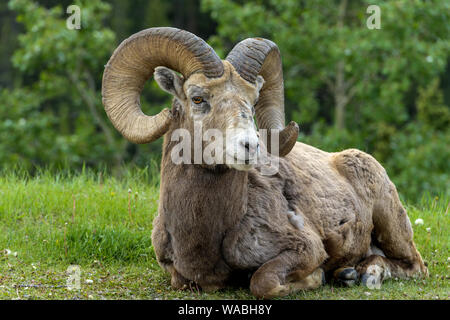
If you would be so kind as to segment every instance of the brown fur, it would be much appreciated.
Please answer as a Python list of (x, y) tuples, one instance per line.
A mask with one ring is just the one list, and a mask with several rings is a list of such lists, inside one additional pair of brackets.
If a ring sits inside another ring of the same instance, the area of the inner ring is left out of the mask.
[[(205, 115), (203, 123), (206, 128), (218, 128), (222, 130), (241, 114), (242, 106), (237, 101), (246, 99), (253, 103), (257, 96), (256, 88), (245, 83), (230, 66), (224, 63), (226, 74), (220, 79), (208, 80), (198, 73), (184, 82), (184, 92), (177, 92), (173, 110), (174, 121), (164, 139), (159, 207), (152, 235), (153, 244), (159, 264), (172, 275), (172, 286), (182, 289), (194, 282), (207, 291), (224, 287), (232, 280), (234, 271), (247, 271), (253, 273), (250, 283), (251, 292), (259, 297), (270, 297), (288, 294), (300, 289), (315, 288), (321, 284), (323, 273), (345, 267), (356, 268), (363, 276), (369, 266), (375, 264), (381, 268), (383, 276), (411, 276), (428, 273), (414, 245), (412, 229), (407, 215), (399, 200), (396, 189), (379, 163), (367, 153), (352, 149), (336, 153), (328, 153), (298, 142), (289, 155), (279, 159), (279, 172), (272, 176), (262, 175), (258, 166), (246, 171), (240, 171), (224, 165), (174, 164), (169, 156), (175, 143), (170, 140), (171, 133), (178, 128), (186, 128), (193, 132), (188, 85), (196, 83), (207, 89), (212, 100), (210, 113)], [(375, 241), (387, 257), (371, 254), (371, 246)], [(291, 222), (294, 217), (302, 221), (300, 227)]]

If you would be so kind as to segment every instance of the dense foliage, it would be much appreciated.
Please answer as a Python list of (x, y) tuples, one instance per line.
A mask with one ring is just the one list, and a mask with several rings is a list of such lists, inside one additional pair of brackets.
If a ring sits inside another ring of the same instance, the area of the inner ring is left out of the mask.
[[(273, 39), (279, 46), (283, 55), (287, 118), (297, 121), (301, 128), (300, 140), (328, 151), (337, 151), (347, 148), (359, 148), (372, 154), (384, 165), (403, 196), (415, 201), (425, 192), (435, 195), (449, 194), (450, 120), (450, 3), (444, 0), (427, 1), (417, 0), (390, 1), (268, 0), (236, 1), (227, 0), (151, 1), (138, 0), (130, 2), (111, 0), (52, 1), (10, 0), (8, 4), (0, 4), (1, 27), (0, 52), (0, 162), (2, 166), (20, 165), (30, 170), (43, 166), (80, 168), (85, 165), (95, 168), (105, 167), (117, 168), (124, 163), (147, 164), (151, 156), (160, 156), (159, 143), (137, 146), (129, 144), (115, 131), (104, 113), (101, 102), (101, 79), (104, 65), (117, 44), (130, 34), (151, 26), (171, 25), (186, 29), (206, 38), (223, 58), (236, 42), (252, 35)], [(151, 82), (145, 88), (141, 101), (145, 112), (154, 113), (171, 100)], [(74, 2), (82, 8), (81, 30), (66, 29), (66, 7)], [(366, 21), (370, 14), (365, 11), (371, 3), (381, 7), (381, 29), (367, 29)]]

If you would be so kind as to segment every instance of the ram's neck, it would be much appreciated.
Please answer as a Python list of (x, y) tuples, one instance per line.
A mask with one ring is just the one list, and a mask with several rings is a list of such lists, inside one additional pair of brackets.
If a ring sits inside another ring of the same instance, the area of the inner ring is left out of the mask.
[(159, 215), (160, 220), (168, 234), (170, 252), (172, 252), (174, 266), (186, 279), (192, 279), (201, 284), (210, 284), (219, 285), (229, 277), (230, 269), (223, 258), (222, 249), (222, 243), (227, 231), (238, 224), (247, 209), (248, 173), (229, 169), (212, 170), (204, 168), (199, 165), (187, 164), (174, 165), (170, 156), (171, 147), (169, 142), (170, 136), (166, 134), (163, 149), (160, 192)]
[(246, 211), (247, 206), (248, 176), (247, 172), (239, 171), (219, 166), (213, 170), (205, 168), (200, 165), (190, 164), (183, 164), (177, 165), (173, 163), (170, 154), (174, 144), (170, 140), (170, 134), (166, 134), (163, 147), (163, 154), (161, 172), (161, 189), (160, 199), (165, 215), (169, 215), (178, 221), (183, 223), (183, 229), (188, 231), (190, 226), (205, 235), (214, 231), (219, 236), (229, 228), (235, 224)]

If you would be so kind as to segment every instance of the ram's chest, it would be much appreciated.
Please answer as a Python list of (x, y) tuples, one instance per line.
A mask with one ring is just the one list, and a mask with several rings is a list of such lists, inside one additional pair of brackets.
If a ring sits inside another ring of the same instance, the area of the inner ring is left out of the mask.
[(238, 200), (231, 203), (224, 203), (224, 191), (220, 192), (214, 190), (213, 184), (208, 191), (206, 186), (193, 185), (191, 180), (190, 188), (180, 187), (180, 185), (166, 184), (161, 195), (160, 215), (164, 216), (166, 230), (169, 235), (171, 248), (173, 251), (171, 259), (177, 271), (186, 278), (201, 284), (214, 282), (218, 279), (225, 279), (230, 271), (224, 261), (221, 249), (224, 236), (233, 223), (235, 214), (241, 210), (242, 204)]
[(247, 228), (239, 230), (233, 230), (225, 239), (223, 249), (225, 259), (228, 264), (238, 269), (253, 269), (257, 268), (278, 254), (280, 250), (279, 242), (277, 242), (277, 235), (265, 227), (259, 228), (256, 226), (247, 226)]
[(295, 243), (299, 241), (300, 232), (289, 222), (287, 212), (281, 211), (266, 211), (261, 209), (261, 211), (249, 211), (238, 224), (227, 233), (224, 239), (222, 248), (223, 256), (228, 264), (237, 269), (254, 269), (259, 267), (276, 256), (281, 252), (287, 249), (296, 247)]

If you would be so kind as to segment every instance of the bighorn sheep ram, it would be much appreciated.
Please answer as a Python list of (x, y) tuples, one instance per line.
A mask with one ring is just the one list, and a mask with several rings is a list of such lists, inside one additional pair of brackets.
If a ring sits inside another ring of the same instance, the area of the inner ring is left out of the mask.
[[(395, 187), (380, 164), (370, 155), (354, 149), (331, 153), (297, 142), (298, 126), (294, 121), (285, 127), (282, 65), (279, 49), (272, 41), (259, 38), (249, 38), (236, 45), (225, 60), (221, 60), (207, 43), (189, 32), (173, 28), (163, 27), (143, 30), (123, 41), (115, 51), (105, 67), (102, 88), (103, 103), (108, 117), (119, 132), (130, 141), (136, 143), (149, 143), (164, 135), (162, 160), (159, 210), (153, 226), (152, 241), (159, 264), (170, 273), (173, 287), (182, 289), (194, 282), (206, 291), (222, 288), (243, 274), (251, 275), (250, 290), (255, 296), (267, 298), (285, 295), (301, 289), (317, 288), (330, 278), (348, 285), (360, 281), (367, 285), (379, 283), (389, 277), (408, 277), (429, 274), (413, 241), (413, 231), (407, 214), (400, 201)], [(194, 121), (201, 121), (203, 131), (212, 128), (222, 131), (237, 128), (246, 129), (247, 134), (237, 133), (222, 147), (225, 155), (236, 149), (245, 150), (245, 163), (173, 163), (171, 153), (176, 144), (170, 136), (181, 127), (194, 135)], [(260, 141), (253, 117), (260, 129), (273, 130), (279, 138), (279, 156), (268, 154), (279, 161), (279, 171), (272, 175), (262, 175), (260, 164), (253, 164), (248, 161), (260, 153)], [(139, 99), (144, 83), (153, 75), (161, 88), (174, 96), (171, 110), (166, 108), (156, 115), (148, 116), (141, 112)]]

